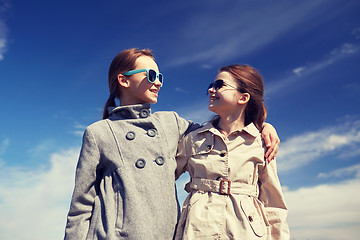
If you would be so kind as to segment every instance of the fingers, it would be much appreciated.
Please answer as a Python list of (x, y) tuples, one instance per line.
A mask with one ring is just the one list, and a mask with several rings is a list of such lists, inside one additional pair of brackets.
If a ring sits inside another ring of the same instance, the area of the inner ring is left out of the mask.
[(271, 135), (267, 134), (265, 135), (264, 133), (263, 137), (265, 142), (266, 147), (269, 148), (272, 146), (270, 136)]
[(277, 138), (273, 140), (272, 143), (271, 147), (269, 148), (268, 149), (265, 155), (266, 158), (268, 162), (269, 162), (275, 159), (277, 155), (279, 147), (280, 141), (280, 140), (281, 139)]

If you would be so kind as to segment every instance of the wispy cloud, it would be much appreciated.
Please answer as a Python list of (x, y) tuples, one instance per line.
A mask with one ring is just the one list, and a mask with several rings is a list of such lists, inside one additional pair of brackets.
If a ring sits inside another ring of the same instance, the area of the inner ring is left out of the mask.
[(271, 82), (271, 85), (267, 86), (266, 91), (266, 95), (269, 95), (277, 93), (287, 88), (293, 86), (297, 86), (294, 83), (304, 79), (306, 77), (334, 64), (339, 61), (347, 57), (349, 57), (359, 52), (360, 48), (360, 44), (356, 43), (344, 43), (339, 47), (334, 49), (328, 54), (321, 59), (317, 61), (305, 64), (294, 69), (287, 76), (283, 77), (279, 80)]
[(189, 94), (189, 91), (183, 88), (176, 87), (175, 90), (176, 91), (182, 93)]
[(67, 212), (69, 208), (70, 199), (74, 183), (74, 175), (76, 162), (78, 157), (79, 149), (77, 148), (55, 153), (50, 156), (50, 167), (40, 167), (35, 169), (1, 166), (0, 173), (0, 235), (2, 240), (19, 239), (33, 239), (62, 239), (64, 232)]
[[(321, 129), (317, 131), (305, 133), (291, 138), (282, 143), (279, 150), (278, 159), (278, 171), (286, 171), (304, 166), (328, 154), (332, 153), (332, 154), (336, 153), (338, 157), (343, 156), (344, 153), (355, 150), (356, 151), (360, 146), (360, 120), (344, 122), (340, 124)], [(360, 153), (358, 150), (357, 153)]]
[(351, 176), (355, 175), (356, 177), (360, 179), (360, 164), (357, 164), (355, 165), (339, 169), (337, 169), (328, 173), (319, 173), (318, 176), (320, 178), (324, 178), (322, 179), (329, 178), (339, 178)]
[(6, 52), (7, 48), (7, 38), (8, 30), (6, 25), (3, 19), (2, 18), (3, 14), (10, 8), (10, 2), (6, 0), (0, 2), (0, 61), (4, 59), (4, 53)]
[[(175, 45), (180, 41), (182, 46), (179, 52), (173, 51), (176, 55), (171, 58), (176, 60), (169, 61), (168, 66), (180, 66), (186, 64), (197, 62), (201, 64), (205, 62), (211, 65), (230, 60), (236, 57), (240, 57), (255, 51), (277, 39), (287, 32), (295, 29), (297, 25), (302, 24), (306, 21), (311, 22), (311, 26), (313, 27), (320, 23), (322, 18), (318, 15), (324, 14), (324, 10), (333, 4), (334, 1), (317, 0), (318, 1), (304, 1), (292, 2), (280, 1), (272, 2), (270, 7), (267, 5), (261, 5), (251, 2), (237, 1), (229, 3), (226, 8), (222, 8), (224, 2), (208, 2), (199, 7), (200, 11), (184, 20), (184, 25), (177, 30), (176, 40), (172, 41)], [(318, 18), (313, 22), (313, 18)]]
[(0, 18), (0, 60), (3, 60), (4, 58), (4, 53), (6, 52), (7, 38), (7, 29), (5, 24)]
[(0, 156), (4, 154), (10, 143), (10, 139), (8, 138), (4, 138), (0, 143)]
[(86, 128), (86, 125), (81, 124), (77, 123), (76, 122), (74, 126), (75, 130), (71, 131), (71, 135), (72, 134), (78, 137), (82, 137), (84, 132)]
[(351, 33), (354, 37), (355, 36), (356, 39), (360, 39), (360, 27), (358, 27), (354, 29), (353, 30)]

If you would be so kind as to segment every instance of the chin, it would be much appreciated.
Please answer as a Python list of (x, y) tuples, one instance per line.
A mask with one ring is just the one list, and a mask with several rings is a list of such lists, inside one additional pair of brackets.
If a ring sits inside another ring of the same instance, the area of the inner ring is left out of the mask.
[(210, 106), (209, 105), (208, 110), (214, 113), (218, 114), (216, 110), (216, 107), (212, 106)]

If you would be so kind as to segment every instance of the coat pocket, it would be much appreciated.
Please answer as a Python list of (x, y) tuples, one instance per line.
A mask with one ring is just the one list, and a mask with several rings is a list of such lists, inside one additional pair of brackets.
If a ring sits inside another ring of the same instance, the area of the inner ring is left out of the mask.
[(249, 198), (241, 200), (240, 202), (241, 208), (245, 215), (247, 220), (249, 223), (253, 231), (256, 236), (261, 237), (265, 234), (267, 230), (263, 215), (259, 205), (252, 197), (249, 197)]

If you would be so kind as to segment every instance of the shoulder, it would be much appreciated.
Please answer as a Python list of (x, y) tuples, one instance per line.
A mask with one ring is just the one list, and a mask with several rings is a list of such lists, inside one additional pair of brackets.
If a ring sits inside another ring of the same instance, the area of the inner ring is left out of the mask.
[(153, 117), (154, 116), (160, 120), (162, 122), (166, 124), (175, 124), (179, 127), (178, 128), (183, 130), (184, 131), (187, 129), (190, 123), (190, 122), (183, 118), (179, 116), (176, 112), (172, 111), (160, 111), (153, 113)]
[(172, 111), (156, 111), (158, 112), (154, 112), (153, 115), (160, 118), (169, 119), (182, 119), (176, 112)]
[(96, 132), (104, 130), (108, 125), (106, 121), (107, 121), (105, 118), (104, 120), (100, 120), (91, 124), (92, 125), (87, 126), (85, 131), (90, 131), (94, 133), (96, 133)]
[(104, 136), (109, 134), (110, 129), (107, 122), (109, 120), (100, 120), (96, 122), (95, 122), (88, 126), (86, 128), (83, 135), (83, 138), (93, 138), (97, 139), (105, 137)]

